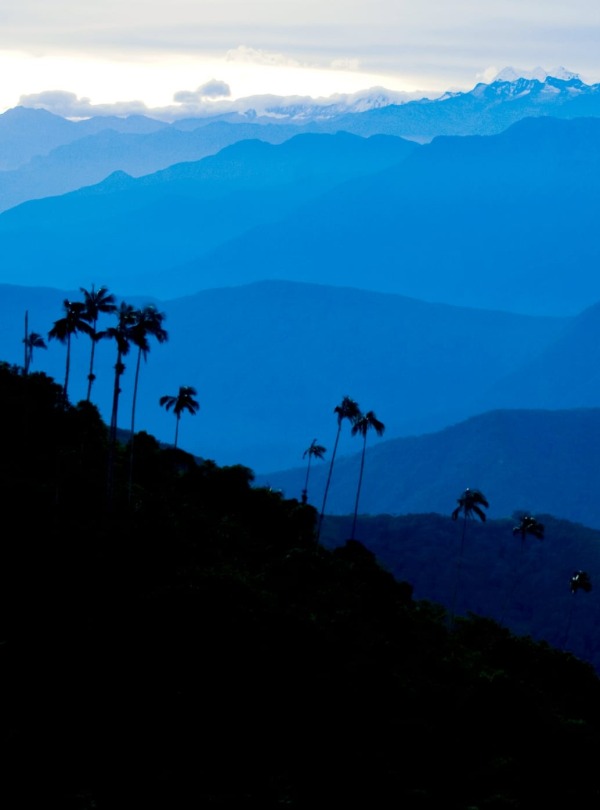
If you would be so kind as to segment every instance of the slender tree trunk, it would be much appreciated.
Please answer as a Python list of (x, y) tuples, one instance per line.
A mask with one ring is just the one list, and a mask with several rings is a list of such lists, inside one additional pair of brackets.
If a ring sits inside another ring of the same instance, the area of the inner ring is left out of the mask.
[(302, 492), (302, 503), (305, 504), (307, 503), (308, 495), (308, 486), (312, 457), (310, 453), (308, 455), (308, 460), (306, 476), (305, 481), (304, 488)]
[(110, 438), (111, 442), (116, 441), (117, 422), (118, 414), (118, 405), (120, 390), (120, 379), (123, 372), (122, 353), (118, 351), (116, 364), (115, 365), (115, 374), (113, 392), (113, 396), (110, 429)]
[(142, 350), (139, 349), (137, 358), (134, 382), (132, 406), (130, 438), (129, 469), (128, 494), (130, 502), (132, 497), (133, 479), (134, 455), (134, 444), (135, 418), (137, 395), (141, 358)]
[(451, 607), (449, 617), (449, 626), (451, 630), (453, 628), (457, 596), (461, 574), (462, 562), (466, 532), (467, 518), (467, 513), (465, 512), (463, 519), (463, 524), (461, 536), (461, 541), (459, 554), (456, 567), (455, 583), (451, 603)]
[(176, 425), (174, 443), (174, 448), (177, 448), (178, 440), (178, 432), (179, 428), (180, 414), (176, 414)]
[(108, 458), (107, 481), (107, 508), (110, 513), (113, 507), (114, 493), (114, 475), (118, 411), (118, 405), (120, 390), (120, 379), (124, 369), (122, 362), (122, 352), (118, 351), (115, 367), (115, 375), (113, 393), (113, 398), (109, 436)]
[(91, 349), (89, 370), (88, 377), (88, 382), (87, 395), (86, 400), (89, 402), (91, 398), (91, 393), (92, 387), (95, 377), (93, 370), (94, 368), (95, 353), (96, 339), (96, 335), (97, 319), (94, 319), (93, 326), (93, 332), (91, 336), (92, 345)]
[(135, 422), (135, 418), (138, 386), (142, 351), (139, 349), (137, 358), (133, 392), (132, 408), (131, 419), (131, 439), (133, 440)]
[(355, 531), (357, 519), (358, 509), (362, 483), (366, 450), (366, 433), (364, 439), (363, 446), (357, 491), (355, 502), (354, 514), (351, 535), (351, 539), (355, 539)]
[(341, 431), (341, 423), (340, 421), (338, 428), (335, 441), (329, 468), (323, 499), (318, 525), (316, 540), (317, 544), (319, 542), (323, 519), (324, 517), (327, 499), (337, 450)]
[(67, 338), (67, 345), (66, 366), (64, 387), (63, 392), (63, 397), (65, 406), (67, 402), (68, 391), (68, 387), (70, 372), (70, 366), (71, 344), (71, 333), (68, 333)]
[(29, 353), (28, 336), (29, 332), (28, 327), (28, 312), (26, 309), (25, 316), (25, 320), (24, 324), (25, 328), (24, 343), (24, 375), (27, 376), (29, 368)]

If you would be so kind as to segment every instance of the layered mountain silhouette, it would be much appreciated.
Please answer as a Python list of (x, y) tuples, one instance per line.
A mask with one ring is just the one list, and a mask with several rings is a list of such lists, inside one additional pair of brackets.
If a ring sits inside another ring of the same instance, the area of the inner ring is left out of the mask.
[[(78, 284), (84, 266), (88, 277), (102, 278), (125, 293), (143, 292), (170, 297), (182, 292), (181, 286), (169, 281), (173, 268), (196, 257), (258, 225), (280, 219), (339, 183), (373, 173), (401, 161), (417, 147), (414, 143), (382, 135), (367, 139), (341, 133), (334, 135), (300, 135), (277, 147), (255, 140), (237, 143), (202, 161), (177, 165), (151, 176), (134, 179), (121, 172), (112, 175), (101, 184), (59, 197), (25, 203), (0, 215), (0, 237), (4, 241), (6, 261), (0, 277), (5, 282), (73, 287)], [(189, 292), (207, 285), (194, 284)], [(259, 257), (247, 257), (252, 264)]]
[[(600, 276), (594, 271), (600, 261), (600, 250), (595, 235), (595, 213), (600, 203), (600, 119), (578, 119), (571, 121), (540, 118), (524, 120), (500, 135), (487, 137), (439, 138), (413, 152), (402, 164), (328, 192), (310, 205), (277, 223), (250, 231), (172, 277), (173, 283), (196, 288), (214, 283), (242, 283), (266, 276), (301, 281), (341, 284), (403, 294), (444, 303), (536, 313), (574, 314), (600, 298)], [(261, 247), (259, 268), (251, 260)], [(241, 264), (238, 256), (251, 257)]]
[[(595, 308), (574, 319), (543, 318), (428, 304), (397, 296), (340, 288), (266, 281), (243, 287), (206, 291), (180, 299), (156, 303), (165, 313), (169, 342), (152, 347), (142, 371), (136, 426), (171, 442), (174, 428), (173, 418), (157, 405), (160, 396), (178, 391), (179, 385), (194, 385), (202, 408), (196, 417), (182, 422), (181, 443), (187, 450), (222, 463), (243, 463), (260, 472), (300, 466), (303, 452), (314, 437), (331, 450), (336, 423), (333, 410), (345, 394), (357, 399), (364, 411), (374, 409), (387, 428), (384, 440), (436, 430), (498, 405), (498, 392), (517, 374), (548, 357), (563, 356), (563, 363), (552, 370), (556, 380), (568, 375), (571, 338), (589, 319), (598, 321), (600, 310)], [(29, 329), (46, 335), (54, 320), (62, 316), (62, 298), (81, 299), (81, 292), (3, 286), (0, 297), (0, 356), (21, 365), (24, 311), (29, 310)], [(97, 379), (93, 396), (104, 415), (110, 415), (115, 346), (102, 340), (98, 345)], [(595, 357), (597, 345), (590, 341), (579, 345), (582, 368), (587, 356), (587, 376), (582, 373), (578, 399), (574, 395), (569, 407), (600, 403)], [(90, 343), (84, 335), (73, 341), (70, 395), (73, 402), (85, 396)], [(54, 342), (34, 355), (33, 370), (49, 371), (60, 382), (64, 377), (65, 347)], [(125, 358), (120, 426), (128, 428), (134, 357)], [(530, 408), (530, 391), (513, 389), (511, 407)], [(552, 393), (534, 402), (536, 407), (564, 407), (563, 401)], [(345, 431), (340, 453), (356, 453), (360, 446)], [(146, 298), (125, 299), (137, 306), (148, 302)]]
[(439, 98), (414, 100), (401, 104), (389, 103), (394, 94), (378, 88), (365, 92), (360, 97), (318, 105), (306, 100), (260, 99), (265, 114), (257, 114), (251, 107), (260, 100), (248, 98), (246, 114), (231, 113), (166, 122), (140, 115), (121, 117), (101, 115), (73, 122), (44, 110), (18, 107), (0, 115), (0, 211), (28, 200), (61, 194), (101, 181), (116, 170), (136, 176), (147, 174), (185, 160), (198, 160), (238, 141), (255, 138), (272, 143), (280, 143), (300, 132), (333, 133), (342, 130), (365, 137), (375, 134), (387, 134), (424, 142), (440, 135), (495, 135), (525, 117), (546, 116), (569, 118), (600, 115), (600, 85), (587, 85), (576, 75), (561, 70), (557, 77), (520, 78), (508, 69), (490, 84), (478, 84), (469, 92), (447, 93)]
[(399, 139), (362, 139), (342, 133), (335, 136), (302, 135), (276, 147), (250, 141), (233, 145), (211, 158), (134, 181), (123, 175), (114, 175), (103, 184), (61, 197), (24, 204), (0, 215), (0, 230), (5, 260), (0, 279), (5, 282), (72, 287), (79, 283), (81, 268), (128, 294), (143, 292), (165, 298), (192, 293), (205, 288), (248, 283), (268, 278), (360, 287), (452, 304), (544, 314), (575, 314), (600, 299), (600, 279), (594, 269), (600, 260), (594, 217), (600, 201), (600, 119), (583, 118), (570, 121), (540, 118), (523, 120), (500, 135), (487, 137), (441, 138), (421, 147)]

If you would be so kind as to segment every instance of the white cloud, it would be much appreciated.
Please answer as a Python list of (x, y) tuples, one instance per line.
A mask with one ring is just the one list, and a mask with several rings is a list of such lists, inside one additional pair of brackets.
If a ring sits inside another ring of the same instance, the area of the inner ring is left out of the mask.
[(174, 94), (173, 100), (179, 103), (186, 104), (192, 104), (200, 102), (207, 99), (226, 98), (231, 96), (231, 90), (229, 85), (225, 82), (220, 80), (212, 79), (199, 87), (194, 91), (179, 91)]
[(45, 109), (57, 115), (67, 118), (85, 118), (97, 115), (111, 115), (122, 116), (136, 114), (149, 114), (149, 109), (144, 102), (137, 100), (118, 102), (107, 104), (92, 104), (89, 98), (79, 97), (74, 93), (68, 91), (55, 90), (19, 96), (19, 106)]

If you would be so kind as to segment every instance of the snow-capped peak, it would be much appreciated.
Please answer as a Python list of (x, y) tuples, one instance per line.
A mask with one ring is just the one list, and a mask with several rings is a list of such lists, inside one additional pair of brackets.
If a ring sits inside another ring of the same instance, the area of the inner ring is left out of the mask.
[(492, 82), (513, 82), (519, 79), (537, 80), (543, 83), (549, 77), (567, 81), (574, 79), (581, 79), (579, 74), (572, 72), (561, 66), (548, 70), (539, 66), (531, 70), (527, 70), (517, 69), (513, 67), (506, 67), (497, 74)]

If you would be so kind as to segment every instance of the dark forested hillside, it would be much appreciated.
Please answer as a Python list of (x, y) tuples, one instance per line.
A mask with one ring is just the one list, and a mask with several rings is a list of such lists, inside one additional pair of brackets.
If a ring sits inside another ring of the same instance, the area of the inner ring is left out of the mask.
[(161, 449), (147, 433), (135, 436), (133, 479), (128, 446), (110, 443), (108, 431), (91, 404), (66, 405), (61, 387), (46, 376), (0, 365), (0, 415), (5, 432), (0, 467), (5, 526), (0, 551), (0, 677), (5, 701), (2, 720), (0, 792), (4, 807), (119, 808), (124, 807), (327, 808), (356, 804), (372, 807), (436, 808), (596, 807), (600, 796), (594, 766), (600, 739), (600, 684), (592, 668), (572, 656), (518, 637), (485, 618), (449, 619), (436, 604), (413, 600), (410, 583), (397, 582), (362, 544), (352, 540), (332, 552), (315, 543), (315, 510), (263, 488), (252, 488), (248, 469), (197, 462), (185, 452)]

